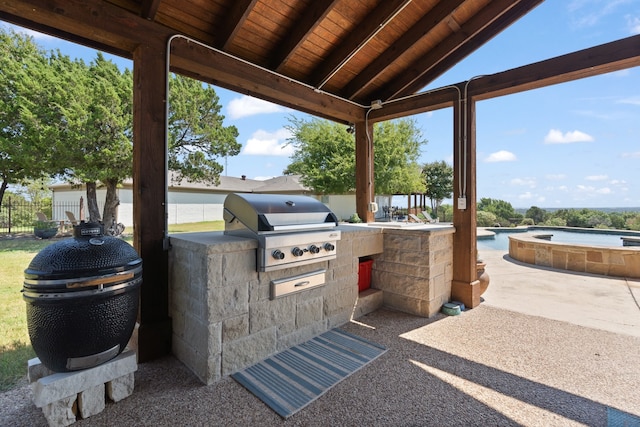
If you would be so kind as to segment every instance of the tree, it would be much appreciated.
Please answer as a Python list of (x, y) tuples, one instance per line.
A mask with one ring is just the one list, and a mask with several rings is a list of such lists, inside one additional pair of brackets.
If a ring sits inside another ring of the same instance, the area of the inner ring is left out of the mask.
[(452, 197), (453, 191), (453, 168), (444, 161), (435, 162), (423, 164), (422, 172), (426, 188), (425, 194), (430, 198), (432, 210), (435, 216), (438, 216), (438, 210), (443, 200)]
[(220, 157), (234, 156), (240, 153), (241, 145), (236, 140), (238, 133), (236, 126), (223, 126), (224, 116), (220, 114), (221, 108), (218, 97), (213, 88), (196, 80), (178, 75), (172, 75), (170, 81), (168, 130), (169, 142), (168, 166), (170, 170), (176, 172), (176, 178), (178, 182), (184, 179), (190, 182), (203, 182), (217, 185), (219, 181), (219, 176), (223, 169), (222, 165), (215, 160)]
[[(37, 179), (44, 176), (48, 166), (49, 151), (47, 150), (46, 139), (48, 132), (48, 124), (35, 120), (48, 107), (47, 103), (42, 103), (43, 92), (40, 88), (48, 80), (45, 55), (33, 42), (31, 37), (20, 35), (12, 31), (7, 33), (0, 28), (0, 198), (0, 207), (8, 184), (19, 184), (28, 179)], [(48, 114), (55, 114), (55, 106), (51, 106)]]
[(477, 210), (494, 213), (500, 223), (511, 224), (512, 219), (519, 221), (522, 217), (522, 215), (517, 214), (515, 210), (510, 203), (502, 200), (487, 198), (481, 198), (480, 202), (477, 205)]
[(527, 210), (525, 216), (528, 218), (534, 219), (533, 220), (535, 224), (543, 223), (546, 219), (547, 218), (547, 214), (546, 210), (540, 208), (535, 206), (532, 206), (531, 208)]
[[(344, 126), (330, 121), (313, 118), (309, 120), (290, 118), (291, 124), (288, 128), (293, 135), (288, 142), (296, 149), (284, 174), (300, 174), (302, 183), (320, 194), (343, 194), (355, 191), (355, 137), (346, 131)], [(417, 162), (420, 152), (420, 146), (424, 144), (413, 120), (399, 120), (390, 122), (378, 123), (374, 125), (374, 176), (376, 192), (380, 194), (408, 194), (412, 192), (422, 192), (424, 185), (421, 179), (420, 168)]]

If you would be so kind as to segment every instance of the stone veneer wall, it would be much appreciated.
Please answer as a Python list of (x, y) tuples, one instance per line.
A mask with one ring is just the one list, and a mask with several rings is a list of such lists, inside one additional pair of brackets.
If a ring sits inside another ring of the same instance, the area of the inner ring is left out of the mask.
[[(256, 252), (257, 244), (255, 240), (225, 235), (221, 232), (191, 233), (171, 236), (171, 249), (169, 255), (170, 314), (173, 326), (172, 352), (206, 384), (212, 384), (222, 377), (247, 367), (275, 353), (302, 342), (349, 321), (358, 297), (357, 281), (358, 258), (382, 252), (382, 234), (381, 229), (343, 226), (341, 240), (337, 242), (337, 259), (310, 265), (263, 273), (256, 272)], [(269, 300), (270, 280), (297, 275), (326, 268), (326, 282), (324, 286)]]
[(624, 247), (601, 247), (553, 242), (536, 238), (529, 234), (520, 234), (516, 236), (509, 236), (509, 255), (516, 260), (531, 264), (573, 271), (620, 277), (640, 278), (640, 248)]
[(420, 316), (431, 317), (439, 311), (444, 303), (448, 302), (451, 296), (451, 283), (453, 275), (453, 234), (455, 230), (452, 226), (428, 226), (424, 228), (385, 228), (383, 236), (384, 252), (375, 256), (372, 273), (372, 287), (383, 290), (383, 306)]

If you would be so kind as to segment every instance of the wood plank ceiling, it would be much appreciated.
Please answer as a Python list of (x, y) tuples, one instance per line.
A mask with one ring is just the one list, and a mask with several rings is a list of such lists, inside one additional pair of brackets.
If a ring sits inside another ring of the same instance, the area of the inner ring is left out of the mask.
[[(193, 58), (188, 62), (174, 61), (172, 69), (229, 89), (259, 97), (310, 113), (340, 121), (350, 121), (354, 115), (348, 108), (313, 100), (308, 91), (294, 91), (283, 96), (281, 88), (273, 92), (273, 79), (289, 79), (318, 94), (329, 95), (339, 102), (366, 108), (373, 100), (389, 101), (416, 93), (540, 3), (542, 0), (192, 0), (28, 0), (12, 2), (0, 2), (0, 19), (113, 53), (129, 57), (137, 43), (163, 45), (171, 35), (179, 34), (215, 49), (214, 63), (224, 55), (220, 65), (211, 64), (209, 70), (196, 66)], [(227, 72), (230, 58), (251, 64), (254, 69), (248, 77), (236, 72)]]

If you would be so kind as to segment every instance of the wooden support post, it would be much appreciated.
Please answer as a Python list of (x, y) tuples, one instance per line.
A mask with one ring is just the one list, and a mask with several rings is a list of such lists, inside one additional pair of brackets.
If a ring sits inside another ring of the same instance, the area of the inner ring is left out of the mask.
[(464, 99), (460, 102), (454, 102), (454, 199), (453, 220), (456, 231), (454, 237), (452, 299), (464, 303), (467, 308), (474, 308), (480, 304), (480, 288), (476, 270), (477, 255), (476, 238), (477, 234), (476, 225), (476, 146), (475, 123), (475, 101), (471, 99)]
[(374, 213), (370, 211), (369, 204), (375, 200), (374, 183), (374, 164), (373, 135), (373, 125), (368, 122), (368, 130), (364, 120), (355, 124), (356, 164), (356, 210), (360, 218), (366, 223), (374, 221)]
[(138, 336), (138, 361), (143, 362), (168, 354), (171, 349), (171, 320), (168, 315), (168, 254), (165, 245), (166, 208), (166, 190), (167, 186), (165, 167), (167, 156), (165, 145), (165, 123), (166, 79), (165, 51), (163, 46), (150, 46), (140, 45), (134, 52), (134, 73), (133, 166), (133, 201), (134, 245), (143, 260), (143, 281), (141, 289)]

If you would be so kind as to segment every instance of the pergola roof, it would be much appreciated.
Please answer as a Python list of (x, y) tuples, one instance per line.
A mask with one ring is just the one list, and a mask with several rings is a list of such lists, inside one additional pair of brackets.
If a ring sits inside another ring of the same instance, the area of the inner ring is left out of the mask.
[(171, 42), (173, 70), (231, 90), (265, 99), (305, 112), (343, 122), (351, 122), (362, 117), (362, 109), (377, 100), (385, 102), (416, 93), (540, 3), (542, 0), (216, 0), (209, 1), (158, 0), (29, 0), (0, 4), (1, 19), (108, 52), (130, 58), (137, 45), (143, 44), (166, 48), (170, 36), (182, 35)]

